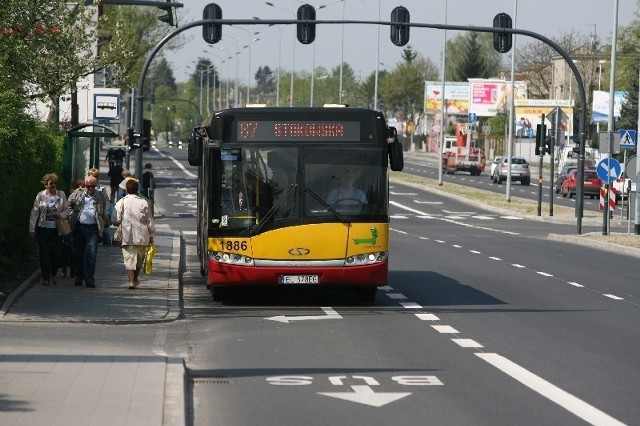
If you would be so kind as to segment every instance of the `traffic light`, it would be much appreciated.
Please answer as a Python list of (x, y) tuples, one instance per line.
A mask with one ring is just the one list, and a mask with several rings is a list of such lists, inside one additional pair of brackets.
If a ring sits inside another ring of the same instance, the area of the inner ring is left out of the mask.
[(175, 25), (174, 19), (173, 8), (174, 7), (169, 4), (173, 1), (171, 0), (166, 0), (167, 6), (158, 7), (160, 8), (160, 9), (165, 11), (167, 13), (164, 15), (162, 15), (158, 17), (159, 20), (168, 24), (171, 26)]
[[(410, 28), (408, 25), (391, 25), (390, 27), (391, 35), (390, 33), (391, 41), (397, 46), (405, 46), (409, 42)], [(407, 24), (410, 22), (410, 14), (407, 8), (401, 6), (393, 8), (391, 15), (391, 22)]]
[[(512, 34), (493, 32), (493, 45), (496, 51), (500, 53), (505, 53), (509, 52), (512, 47)], [(512, 29), (512, 18), (508, 14), (504, 13), (499, 13), (494, 17), (493, 24), (494, 28), (505, 28)]]
[(141, 135), (135, 133), (134, 128), (128, 128), (127, 133), (127, 138), (126, 142), (129, 147), (130, 151), (135, 149), (140, 148), (140, 143), (137, 138)]
[[(315, 23), (297, 23), (297, 38), (300, 43), (305, 44), (311, 44), (315, 39)], [(314, 7), (308, 4), (304, 4), (298, 8), (297, 13), (297, 20), (315, 21), (316, 17), (316, 12)]]
[(546, 133), (546, 125), (536, 124), (536, 138), (535, 155), (543, 156), (545, 152), (549, 152), (549, 148), (544, 145), (550, 143), (547, 138)]
[[(222, 34), (222, 24), (207, 24), (202, 26), (202, 36), (205, 41), (210, 44), (214, 44), (221, 40)], [(222, 19), (222, 12), (221, 7), (214, 3), (210, 3), (205, 6), (203, 10), (203, 19)]]
[(142, 145), (143, 151), (148, 151), (150, 150), (150, 146), (152, 121), (148, 119), (143, 119), (143, 124)]

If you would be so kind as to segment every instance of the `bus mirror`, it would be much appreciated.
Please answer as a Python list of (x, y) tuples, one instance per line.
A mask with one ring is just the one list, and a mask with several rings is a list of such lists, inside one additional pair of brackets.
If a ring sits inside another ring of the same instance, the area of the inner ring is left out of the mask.
[(191, 166), (200, 166), (202, 162), (203, 144), (203, 138), (199, 136), (199, 135), (194, 128), (194, 132), (192, 136), (189, 140), (188, 149), (188, 161)]
[(404, 160), (402, 148), (402, 145), (398, 139), (398, 136), (396, 135), (391, 142), (387, 142), (387, 148), (389, 152), (389, 164), (391, 165), (391, 169), (395, 172), (400, 172), (404, 167)]

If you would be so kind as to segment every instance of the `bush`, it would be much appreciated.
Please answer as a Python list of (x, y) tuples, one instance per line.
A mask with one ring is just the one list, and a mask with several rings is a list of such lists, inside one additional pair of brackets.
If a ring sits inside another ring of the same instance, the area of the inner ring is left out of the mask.
[(18, 261), (32, 256), (35, 246), (28, 236), (28, 224), (30, 212), (36, 193), (43, 189), (41, 180), (45, 173), (52, 172), (61, 174), (63, 135), (59, 131), (50, 129), (44, 124), (25, 113), (26, 107), (25, 101), (16, 93), (0, 83), (0, 103), (3, 107), (3, 113), (0, 117), (0, 180), (3, 184), (3, 189), (0, 193), (0, 229), (0, 272), (5, 272)]

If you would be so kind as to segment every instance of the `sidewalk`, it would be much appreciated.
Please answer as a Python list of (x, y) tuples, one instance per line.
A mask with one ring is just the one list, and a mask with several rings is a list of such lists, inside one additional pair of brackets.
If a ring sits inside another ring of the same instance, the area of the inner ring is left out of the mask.
[[(185, 369), (183, 360), (160, 356), (104, 356), (5, 354), (0, 353), (0, 425), (148, 425), (185, 425)], [(141, 275), (141, 285), (134, 290), (129, 290), (120, 247), (99, 245), (96, 269), (96, 288), (74, 287), (74, 279), (58, 277), (58, 284), (42, 287), (38, 270), (7, 298), (0, 310), (0, 323), (51, 322), (118, 325), (129, 324), (148, 324), (177, 320), (181, 315), (181, 303), (179, 283), (180, 253), (180, 236), (162, 225), (156, 225), (155, 244), (158, 250), (154, 257), (152, 276)]]

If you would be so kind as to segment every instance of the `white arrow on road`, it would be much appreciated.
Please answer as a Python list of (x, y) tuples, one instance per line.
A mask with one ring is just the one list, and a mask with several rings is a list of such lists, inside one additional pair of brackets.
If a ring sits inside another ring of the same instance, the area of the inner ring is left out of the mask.
[(325, 313), (327, 315), (307, 316), (288, 316), (282, 315), (271, 317), (265, 318), (265, 319), (279, 322), (288, 323), (296, 321), (312, 320), (335, 319), (342, 319), (342, 316), (337, 313), (336, 311), (329, 307), (323, 307), (321, 308)]
[(384, 392), (376, 393), (367, 385), (352, 385), (353, 392), (321, 392), (318, 394), (353, 402), (359, 403), (375, 407), (380, 407), (410, 395), (410, 392)]

